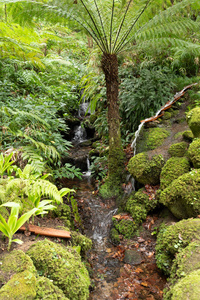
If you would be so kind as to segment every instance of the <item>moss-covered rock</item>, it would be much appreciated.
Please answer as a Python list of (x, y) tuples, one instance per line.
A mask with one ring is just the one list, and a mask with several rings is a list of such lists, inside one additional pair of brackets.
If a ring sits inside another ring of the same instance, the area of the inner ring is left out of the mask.
[(167, 111), (166, 112), (165, 110), (164, 115), (162, 118), (165, 120), (171, 119), (172, 115), (172, 113)]
[(87, 251), (91, 249), (92, 245), (92, 240), (85, 236), (77, 232), (73, 231), (71, 233), (71, 237), (72, 245), (75, 246), (80, 246), (81, 248), (81, 253), (84, 255)]
[(189, 145), (185, 142), (181, 142), (179, 143), (173, 144), (169, 147), (168, 151), (171, 156), (174, 157), (183, 157), (185, 154), (187, 150), (188, 146)]
[(163, 270), (166, 274), (170, 274), (172, 263), (176, 253), (187, 246), (193, 240), (200, 240), (200, 219), (189, 219), (180, 221), (173, 225), (169, 226), (162, 226), (157, 237), (156, 250), (156, 259), (158, 267)]
[(188, 151), (188, 156), (194, 167), (195, 168), (200, 168), (200, 138), (196, 139), (190, 144)]
[(183, 139), (188, 142), (191, 142), (193, 140), (194, 136), (191, 130), (188, 130), (184, 131), (182, 135), (183, 135)]
[(72, 215), (70, 206), (64, 203), (63, 203), (56, 207), (56, 208), (53, 212), (56, 217), (58, 217), (63, 220), (66, 227), (71, 228)]
[(49, 279), (53, 280), (53, 283), (59, 287), (70, 300), (84, 300), (88, 299), (90, 281), (89, 277), (88, 272), (84, 265), (81, 261), (81, 257), (73, 248), (69, 247), (65, 248), (48, 240), (37, 242), (37, 243), (31, 246), (27, 253), (31, 258), (39, 274), (47, 276)]
[(30, 257), (20, 250), (13, 250), (13, 251), (4, 255), (0, 258), (0, 283), (3, 284), (10, 280), (11, 277), (15, 274), (27, 270), (32, 273), (36, 275), (36, 270)]
[(194, 136), (195, 137), (196, 137), (200, 138), (200, 107), (197, 107), (188, 112), (186, 116), (188, 124)]
[(151, 160), (148, 157), (147, 153), (140, 153), (131, 158), (128, 164), (128, 170), (133, 177), (140, 183), (144, 184), (148, 184), (155, 185), (159, 183), (159, 181), (161, 170), (164, 164), (164, 160), (162, 155), (157, 155), (153, 156)]
[(118, 220), (114, 218), (112, 218), (113, 222), (113, 225), (117, 231), (121, 234), (125, 236), (125, 238), (131, 238), (134, 234), (137, 228), (137, 226), (135, 222), (131, 220), (121, 219), (123, 220)]
[(169, 136), (169, 131), (166, 130), (166, 129), (155, 127), (157, 128), (151, 128), (145, 131), (144, 135), (145, 145), (145, 150), (151, 150), (155, 149), (163, 144), (164, 140)]
[(34, 300), (41, 300), (45, 299), (52, 300), (70, 300), (64, 295), (63, 291), (56, 286), (54, 285), (52, 281), (45, 277), (42, 276), (37, 278), (36, 291), (36, 298), (35, 296)]
[(36, 293), (36, 279), (35, 275), (27, 270), (26, 271), (15, 274), (0, 290), (0, 299), (3, 300), (30, 300), (35, 299)]
[(118, 231), (114, 228), (112, 228), (110, 232), (110, 236), (111, 240), (114, 245), (118, 245), (120, 243), (120, 239)]
[(180, 280), (171, 288), (169, 292), (164, 295), (163, 299), (166, 300), (195, 300), (199, 299), (200, 291), (200, 270), (198, 270), (193, 272), (192, 272), (184, 278)]
[(194, 169), (191, 171), (181, 176), (176, 179), (166, 188), (161, 192), (159, 201), (167, 207), (171, 211), (173, 215), (179, 219), (187, 218), (192, 217), (196, 217), (200, 212), (200, 169)]
[(187, 159), (188, 158), (182, 157), (184, 158), (178, 157), (173, 157), (168, 160), (167, 161), (162, 169), (160, 176), (160, 187), (162, 190), (168, 187), (172, 181), (176, 179), (180, 176), (184, 174), (189, 172), (190, 168), (190, 165)]
[(146, 192), (145, 188), (141, 188), (136, 192), (131, 194), (128, 199), (126, 204), (126, 208), (130, 213), (131, 211), (133, 206), (137, 204), (142, 204), (145, 208), (147, 212), (148, 212), (154, 209), (157, 205), (157, 200), (155, 198), (149, 199), (149, 197)]
[(178, 278), (184, 277), (190, 273), (191, 272), (200, 269), (200, 241), (196, 241), (189, 243), (189, 245), (178, 253), (177, 254), (175, 259), (174, 259), (171, 271), (171, 278), (175, 277)]

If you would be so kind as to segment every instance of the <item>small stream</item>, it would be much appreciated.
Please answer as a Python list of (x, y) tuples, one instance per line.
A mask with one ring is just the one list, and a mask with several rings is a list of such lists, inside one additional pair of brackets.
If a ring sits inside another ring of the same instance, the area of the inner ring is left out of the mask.
[[(151, 235), (153, 228), (158, 220), (158, 216), (147, 216), (146, 222), (143, 224), (135, 237), (131, 239), (125, 239), (120, 235), (120, 243), (117, 247), (111, 243), (109, 235), (112, 224), (112, 217), (118, 213), (118, 209), (113, 199), (105, 200), (101, 199), (98, 195), (91, 179), (90, 164), (88, 156), (89, 148), (82, 147), (81, 143), (86, 141), (88, 138), (86, 131), (80, 124), (74, 128), (74, 133), (72, 141), (74, 145), (74, 163), (80, 156), (83, 174), (83, 180), (75, 179), (71, 180), (67, 179), (62, 182), (65, 187), (76, 189), (75, 197), (77, 201), (79, 209), (79, 213), (83, 222), (83, 234), (92, 239), (93, 243), (93, 249), (86, 255), (90, 266), (91, 288), (89, 300), (122, 300), (126, 299), (133, 300), (162, 300), (162, 291), (166, 283), (166, 279), (157, 268), (155, 260), (155, 237)], [(79, 112), (79, 116), (84, 118), (88, 105), (82, 103)], [(135, 154), (136, 148), (136, 141), (142, 127), (143, 122), (139, 127), (132, 145)], [(133, 188), (135, 182), (132, 182), (131, 191)]]
[[(117, 214), (117, 208), (114, 200), (103, 200), (97, 195), (95, 195), (95, 188), (90, 179), (86, 177), (81, 180), (66, 180), (64, 184), (68, 187), (77, 189), (76, 197), (79, 207), (80, 215), (82, 216), (84, 227), (84, 234), (93, 240), (93, 248), (88, 254), (88, 260), (91, 267), (91, 290), (89, 300), (121, 300), (126, 299), (135, 300), (139, 299), (150, 300), (158, 300), (162, 299), (162, 291), (166, 282), (165, 278), (158, 269), (155, 262), (154, 252), (155, 242), (155, 238), (151, 235), (153, 224), (156, 224), (157, 216), (148, 216), (146, 221), (143, 225), (140, 234), (129, 240), (125, 240), (122, 236), (120, 245), (116, 246), (112, 245), (109, 238), (109, 234), (112, 223), (112, 216)], [(127, 257), (127, 252), (132, 258), (131, 263)]]

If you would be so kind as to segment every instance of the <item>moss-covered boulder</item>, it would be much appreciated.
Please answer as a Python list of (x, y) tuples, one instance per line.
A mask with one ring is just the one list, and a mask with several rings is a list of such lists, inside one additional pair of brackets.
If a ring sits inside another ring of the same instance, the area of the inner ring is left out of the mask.
[(20, 250), (14, 250), (11, 252), (6, 254), (1, 257), (0, 258), (0, 284), (4, 284), (9, 281), (14, 274), (22, 272), (26, 270), (34, 274), (36, 274), (36, 270), (30, 257)]
[(84, 255), (87, 251), (91, 249), (92, 245), (92, 240), (78, 232), (72, 231), (71, 234), (71, 241), (73, 246), (80, 246), (81, 248), (81, 253)]
[(179, 278), (184, 277), (190, 273), (196, 270), (200, 269), (200, 241), (195, 241), (190, 243), (189, 244), (189, 245), (178, 253), (177, 254), (175, 259), (174, 259), (171, 271), (171, 278), (176, 277), (174, 278)]
[(153, 159), (149, 159), (147, 153), (142, 152), (138, 154), (131, 158), (129, 162), (127, 167), (129, 172), (139, 183), (155, 185), (159, 183), (160, 176), (161, 170), (164, 164), (164, 160), (162, 155), (156, 155), (151, 158)]
[(200, 214), (200, 196), (199, 198), (200, 192), (200, 169), (194, 169), (191, 171), (181, 176), (176, 179), (166, 188), (160, 193), (160, 197), (159, 201), (167, 207), (171, 211), (173, 215), (179, 219), (187, 218), (191, 217), (195, 217)]
[(191, 130), (187, 130), (185, 131), (184, 131), (182, 135), (184, 140), (187, 142), (191, 142), (193, 140), (194, 136)]
[(194, 167), (195, 168), (200, 168), (200, 138), (196, 139), (190, 144), (188, 151), (188, 156)]
[(186, 116), (188, 124), (194, 136), (195, 137), (196, 137), (200, 138), (200, 107), (197, 107), (188, 112)]
[(190, 165), (186, 157), (173, 157), (168, 160), (167, 161), (162, 169), (160, 176), (160, 187), (162, 190), (168, 187), (172, 181), (176, 179), (180, 176), (184, 174), (189, 172), (190, 168)]
[(36, 293), (36, 279), (35, 275), (27, 270), (26, 271), (15, 274), (0, 290), (0, 299), (3, 300), (30, 300), (35, 299)]
[(200, 270), (199, 270), (192, 272), (188, 275), (182, 279), (179, 280), (170, 290), (170, 291), (165, 294), (163, 298), (165, 300), (195, 300), (199, 299), (200, 291)]
[(73, 248), (69, 247), (64, 247), (58, 244), (56, 244), (48, 240), (43, 240), (45, 241), (40, 241), (35, 244), (31, 246), (27, 253), (31, 258), (37, 270), (40, 275), (44, 275), (53, 281), (53, 283), (59, 287), (70, 300), (84, 300), (88, 299), (90, 281), (89, 277), (88, 272), (84, 265), (81, 261), (81, 257)]
[(124, 235), (125, 238), (130, 238), (134, 235), (136, 230), (137, 230), (137, 226), (135, 222), (132, 220), (125, 220), (127, 219), (118, 220), (114, 218), (112, 218), (114, 228), (121, 234)]
[(131, 194), (128, 199), (126, 205), (126, 209), (130, 212), (131, 212), (133, 208), (136, 204), (140, 204), (143, 205), (147, 212), (148, 212), (154, 209), (157, 205), (157, 201), (156, 199), (152, 197), (150, 198), (147, 194), (145, 188), (141, 188), (136, 192)]
[(146, 150), (146, 151), (155, 149), (163, 144), (164, 141), (170, 134), (168, 130), (161, 128), (157, 127), (155, 128), (149, 128), (149, 129), (144, 131), (144, 135), (142, 139), (143, 139), (144, 146), (144, 150)]
[(45, 277), (42, 276), (37, 278), (36, 289), (36, 298), (35, 296), (34, 300), (41, 300), (45, 299), (52, 300), (70, 300), (64, 295), (63, 291), (56, 286), (54, 285), (52, 281)]
[(172, 263), (176, 253), (185, 248), (191, 241), (195, 240), (200, 241), (200, 219), (189, 219), (187, 220), (183, 220), (178, 222), (173, 225), (169, 226), (162, 226), (157, 237), (156, 250), (156, 259), (158, 267), (163, 270), (166, 274), (170, 274)]
[(169, 154), (173, 157), (183, 157), (185, 154), (187, 150), (188, 146), (188, 144), (187, 143), (183, 141), (184, 142), (176, 143), (171, 145), (168, 150)]

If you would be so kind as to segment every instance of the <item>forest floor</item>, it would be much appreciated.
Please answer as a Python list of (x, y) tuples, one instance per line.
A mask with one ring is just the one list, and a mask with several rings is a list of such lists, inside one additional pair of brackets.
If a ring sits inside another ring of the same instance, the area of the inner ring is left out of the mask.
[[(166, 211), (158, 212), (148, 216), (135, 237), (131, 239), (125, 239), (122, 235), (120, 245), (115, 246), (110, 243), (108, 236), (103, 239), (104, 247), (99, 249), (95, 247), (96, 242), (94, 242), (94, 246), (87, 256), (90, 268), (91, 280), (91, 285), (90, 300), (122, 300), (126, 299), (133, 300), (162, 300), (163, 290), (166, 284), (166, 278), (156, 266), (155, 255), (155, 248), (156, 240), (155, 233), (160, 224), (164, 221), (170, 223), (177, 221)], [(79, 206), (79, 210), (82, 217), (85, 230), (83, 231), (87, 236), (92, 237), (94, 229), (98, 224), (91, 223), (91, 214), (95, 214), (90, 207), (91, 199), (96, 197), (97, 205), (102, 211), (96, 210), (96, 214), (100, 214), (105, 215), (111, 210), (115, 208), (115, 203), (111, 198), (109, 202), (104, 201), (94, 194), (94, 186), (90, 183), (78, 180), (73, 182), (74, 186), (79, 185), (77, 190), (76, 197)], [(149, 152), (149, 155), (161, 154), (168, 159), (168, 154), (167, 150), (174, 141), (175, 134), (188, 129), (187, 123), (178, 120), (184, 119), (187, 103), (183, 103), (171, 126), (171, 134), (165, 141), (163, 145)], [(13, 236), (25, 242), (21, 245), (12, 242), (11, 249), (19, 249), (26, 251), (35, 242), (47, 238), (43, 236), (37, 236), (28, 232), (18, 232)], [(58, 228), (64, 226), (63, 222), (57, 218), (53, 218), (50, 214), (43, 217), (35, 217), (34, 224), (43, 227)], [(2, 238), (0, 233), (0, 256), (7, 252), (7, 240)], [(69, 241), (54, 237), (47, 237), (54, 242), (67, 245)], [(69, 188), (73, 187), (68, 185), (67, 179), (64, 184)]]

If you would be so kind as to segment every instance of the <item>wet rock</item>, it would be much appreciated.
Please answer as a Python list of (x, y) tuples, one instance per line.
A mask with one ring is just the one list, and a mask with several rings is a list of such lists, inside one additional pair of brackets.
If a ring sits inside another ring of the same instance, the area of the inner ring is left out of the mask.
[(139, 252), (135, 249), (131, 250), (126, 250), (125, 253), (124, 262), (128, 264), (135, 265), (137, 265), (141, 263), (143, 259), (142, 258), (140, 252)]

